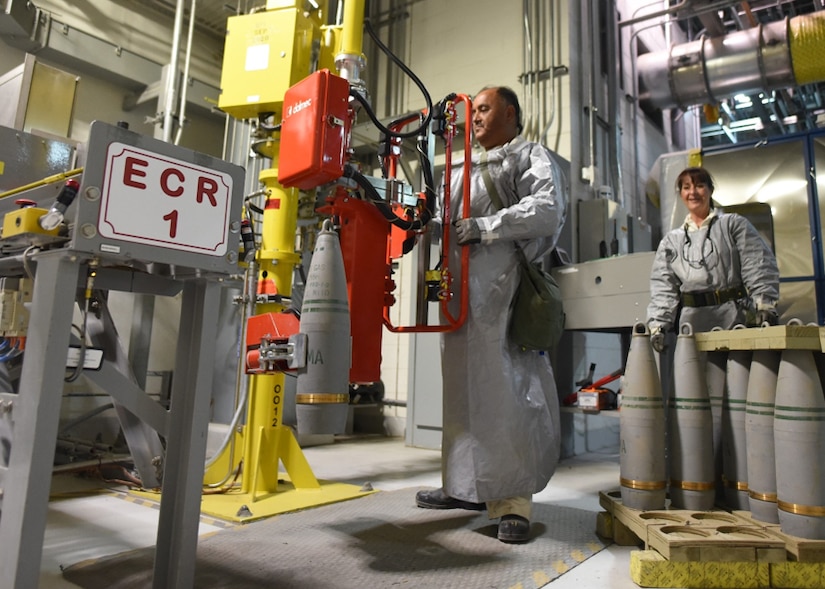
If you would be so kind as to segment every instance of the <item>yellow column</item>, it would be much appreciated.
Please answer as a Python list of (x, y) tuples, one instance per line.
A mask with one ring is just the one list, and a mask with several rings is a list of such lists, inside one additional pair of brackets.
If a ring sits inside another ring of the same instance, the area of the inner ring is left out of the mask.
[(363, 26), (364, 20), (365, 0), (347, 0), (344, 5), (344, 11), (341, 53), (353, 55), (361, 55), (363, 42)]
[[(280, 373), (269, 375), (256, 375), (251, 377), (244, 454), (244, 474), (242, 486), (243, 492), (258, 495), (277, 492), (279, 448), (283, 436), (279, 432), (283, 425), (284, 391), (285, 374)], [(259, 274), (259, 290), (269, 294), (291, 295), (293, 270), (301, 258), (295, 251), (298, 199), (298, 189), (284, 189), (277, 181), (277, 155), (273, 160), (273, 168), (262, 171), (259, 178), (268, 191), (263, 217), (261, 247), (258, 252)], [(277, 301), (257, 304), (256, 313), (281, 312), (285, 306)]]

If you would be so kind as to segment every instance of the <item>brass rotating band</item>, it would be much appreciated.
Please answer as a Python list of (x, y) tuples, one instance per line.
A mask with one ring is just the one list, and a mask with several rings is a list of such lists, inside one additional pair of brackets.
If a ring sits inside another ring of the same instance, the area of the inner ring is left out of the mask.
[(692, 491), (706, 491), (715, 489), (715, 482), (693, 482), (673, 480), (671, 478), (670, 483), (671, 488), (675, 487), (680, 489)]
[(777, 493), (759, 493), (750, 489), (748, 492), (749, 497), (755, 499), (767, 502), (777, 503)]
[(345, 394), (319, 393), (309, 393), (305, 394), (296, 394), (296, 404), (344, 404), (349, 402), (349, 395)]
[(726, 479), (723, 479), (724, 486), (730, 488), (740, 491), (748, 491), (748, 486), (747, 482), (730, 481)]
[(660, 490), (666, 488), (666, 481), (642, 481), (620, 478), (620, 484), (624, 487), (636, 490)]
[(798, 515), (818, 517), (825, 517), (825, 507), (821, 506), (807, 506), (790, 503), (779, 500), (777, 502), (779, 510)]

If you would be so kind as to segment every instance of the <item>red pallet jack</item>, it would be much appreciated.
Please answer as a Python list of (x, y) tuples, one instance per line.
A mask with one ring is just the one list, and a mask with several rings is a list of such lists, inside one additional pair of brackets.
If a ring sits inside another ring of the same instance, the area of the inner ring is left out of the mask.
[(603, 386), (618, 379), (623, 375), (624, 369), (620, 368), (608, 375), (594, 382), (591, 380), (595, 369), (594, 362), (590, 367), (588, 377), (575, 383), (580, 389), (564, 398), (562, 404), (568, 406), (576, 405), (582, 409), (588, 411), (595, 411), (613, 409), (617, 409), (617, 393)]

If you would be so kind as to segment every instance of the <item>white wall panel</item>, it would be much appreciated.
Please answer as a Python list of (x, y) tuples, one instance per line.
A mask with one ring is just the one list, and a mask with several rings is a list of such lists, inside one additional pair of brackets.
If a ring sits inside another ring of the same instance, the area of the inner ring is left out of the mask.
[[(521, 2), (488, 0), (477, 2), (468, 1), (446, 2), (439, 0), (427, 0), (410, 6), (411, 24), (410, 65), (427, 86), (434, 99), (440, 98), (451, 92), (474, 94), (487, 84), (507, 85), (518, 91), (518, 77), (522, 70)], [(409, 108), (422, 107), (416, 88), (408, 88)]]

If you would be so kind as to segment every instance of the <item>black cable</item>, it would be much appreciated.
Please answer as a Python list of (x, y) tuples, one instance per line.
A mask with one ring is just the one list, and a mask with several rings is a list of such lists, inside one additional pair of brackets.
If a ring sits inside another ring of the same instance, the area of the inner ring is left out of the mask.
[(417, 148), (419, 155), (419, 164), (422, 170), (423, 176), (425, 199), (425, 208), (428, 215), (426, 223), (432, 216), (432, 212), (435, 208), (436, 198), (436, 193), (434, 189), (434, 180), (432, 172), (432, 167), (427, 152), (427, 140), (422, 136), (417, 143)]
[[(382, 177), (386, 179), (388, 177), (387, 160), (391, 157), (393, 149), (396, 145), (401, 148), (400, 140), (397, 144), (393, 142), (393, 138), (381, 132), (379, 140), (378, 160), (382, 171)], [(423, 114), (412, 115), (408, 114), (397, 118), (389, 122), (389, 129), (408, 122), (411, 122), (416, 118), (423, 120)], [(418, 135), (419, 142), (425, 136), (423, 133)]]
[(392, 52), (378, 37), (372, 27), (369, 19), (365, 19), (364, 26), (367, 32), (374, 42), (390, 60), (398, 66), (418, 87), (424, 96), (427, 108), (426, 114), (422, 123), (417, 129), (404, 133), (391, 131), (380, 122), (364, 97), (360, 95), (357, 91), (351, 90), (350, 94), (362, 104), (372, 122), (383, 132), (389, 135), (401, 138), (406, 138), (413, 137), (424, 131), (430, 122), (432, 115), (432, 101), (428, 91), (419, 78), (396, 56)]
[(82, 319), (79, 337), (80, 340), (79, 355), (76, 366), (69, 375), (64, 377), (64, 382), (71, 383), (77, 380), (83, 372), (86, 353), (87, 348), (86, 337), (87, 324), (89, 308), (89, 303), (91, 295), (85, 297), (84, 307), (81, 310), (81, 319)]
[(431, 213), (425, 210), (424, 214), (418, 219), (414, 220), (404, 219), (395, 214), (390, 205), (382, 199), (379, 193), (366, 177), (351, 166), (345, 166), (343, 177), (353, 179), (365, 192), (369, 198), (369, 200), (390, 223), (402, 230), (407, 231), (416, 231), (421, 230), (431, 217)]
[(264, 209), (252, 203), (252, 199), (261, 195), (249, 195), (244, 200), (244, 204), (247, 209), (251, 211), (260, 215), (263, 215)]
[(274, 117), (276, 113), (272, 112), (264, 112), (258, 114), (258, 123), (260, 128), (268, 132), (280, 131), (282, 124), (280, 123), (273, 125), (267, 123), (267, 118)]

